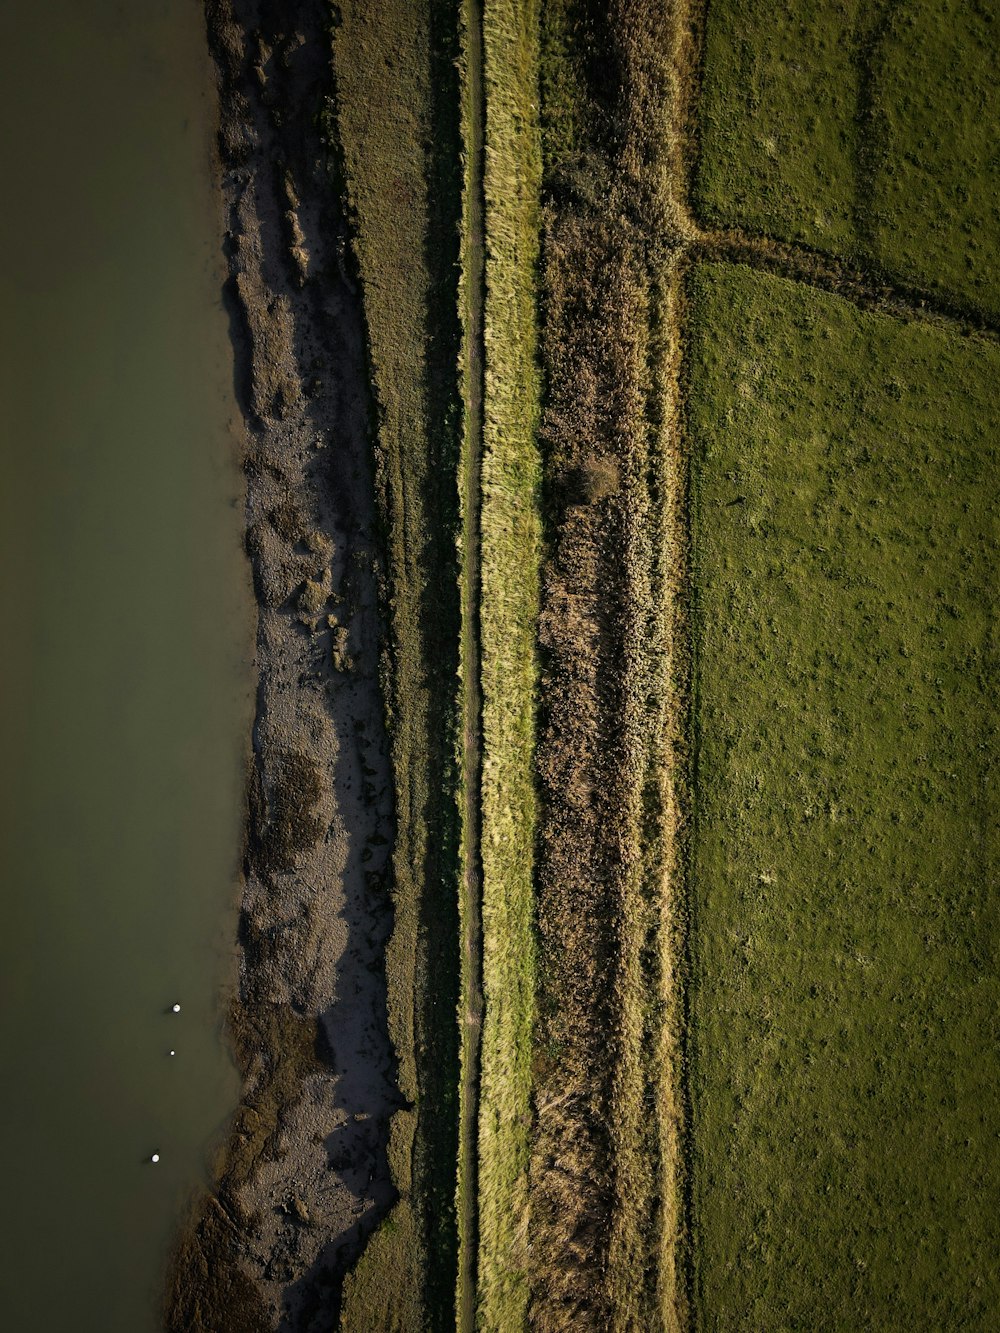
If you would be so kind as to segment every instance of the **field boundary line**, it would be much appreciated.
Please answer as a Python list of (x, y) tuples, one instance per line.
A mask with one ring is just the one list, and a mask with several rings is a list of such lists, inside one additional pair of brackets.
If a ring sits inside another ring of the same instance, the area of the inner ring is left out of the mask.
[(937, 326), (956, 335), (1000, 342), (1000, 326), (975, 309), (927, 291), (881, 280), (872, 274), (800, 243), (787, 242), (733, 228), (715, 231), (695, 229), (692, 225), (692, 234), (683, 247), (687, 262), (725, 262), (742, 265), (838, 295), (859, 308), (913, 322), (918, 321)]

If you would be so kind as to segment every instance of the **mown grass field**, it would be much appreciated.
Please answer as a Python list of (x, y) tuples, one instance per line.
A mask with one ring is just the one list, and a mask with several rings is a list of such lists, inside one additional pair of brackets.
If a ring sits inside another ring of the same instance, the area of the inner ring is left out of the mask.
[(995, 589), (1000, 348), (861, 311), (834, 297), (738, 267), (702, 266), (689, 277), (688, 418), (692, 505), (695, 657), (690, 1044), (692, 1223), (696, 1325), (708, 1328), (989, 1328), (995, 1318), (1000, 1185), (995, 766), (997, 747)]
[(760, 0), (709, 0), (705, 19), (698, 121), (700, 156), (692, 202), (708, 226), (732, 226), (805, 244), (861, 264), (890, 279), (940, 294), (952, 302), (996, 316), (1000, 311), (1000, 272), (994, 258), (1000, 241), (1000, 160), (995, 151), (998, 100), (995, 71), (1000, 53), (1000, 30), (992, 7), (953, 0), (921, 0), (907, 4), (863, 4), (856, 0), (786, 0), (777, 6)]

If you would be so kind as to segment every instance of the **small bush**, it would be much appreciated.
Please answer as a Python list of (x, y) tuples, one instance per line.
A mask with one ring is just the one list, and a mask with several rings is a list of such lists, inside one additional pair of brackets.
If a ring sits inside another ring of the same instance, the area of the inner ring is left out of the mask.
[(597, 504), (617, 493), (620, 486), (620, 470), (616, 460), (608, 456), (589, 455), (578, 467), (572, 470), (569, 476), (569, 494), (571, 503), (590, 505)]

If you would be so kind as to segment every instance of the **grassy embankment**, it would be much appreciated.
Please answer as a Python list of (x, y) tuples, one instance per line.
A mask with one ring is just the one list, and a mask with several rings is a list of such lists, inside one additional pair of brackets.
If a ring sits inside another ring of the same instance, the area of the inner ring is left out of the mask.
[(864, 5), (855, 0), (797, 0), (779, 9), (764, 0), (710, 0), (705, 23), (699, 112), (701, 151), (693, 202), (700, 219), (711, 228), (735, 227), (835, 254), (881, 278), (942, 295), (951, 305), (1000, 315), (1000, 272), (994, 259), (1000, 244), (1000, 162), (994, 150), (998, 105), (994, 73), (1000, 53), (1000, 32), (986, 8), (951, 0)]
[(463, 201), (459, 308), (462, 325), (460, 372), (463, 425), (459, 478), (461, 513), (460, 575), (462, 624), (460, 650), (462, 725), (459, 753), (462, 789), (461, 887), (459, 897), (461, 965), (459, 1020), (461, 1035), (458, 1174), (457, 1181), (458, 1267), (456, 1295), (457, 1325), (460, 1330), (474, 1330), (476, 1317), (478, 1225), (477, 1220), (480, 1049), (483, 1013), (482, 968), (482, 883), (480, 795), (482, 780), (482, 703), (480, 637), (481, 564), (480, 549), (483, 424), (484, 409), (485, 203), (483, 191), (485, 116), (482, 9), (479, 0), (462, 0), (460, 7), (460, 79), (463, 162)]
[(478, 1161), (478, 1323), (484, 1329), (504, 1331), (524, 1327), (527, 1298), (527, 1211), (532, 1039), (535, 980), (533, 867), (536, 818), (533, 764), (537, 667), (535, 641), (538, 601), (540, 464), (536, 437), (540, 388), (536, 366), (536, 280), (540, 163), (537, 110), (537, 9), (534, 1), (486, 0), (483, 6), (483, 66), (485, 101), (484, 191), (486, 232), (484, 351), (485, 383), (481, 469), (481, 579), (480, 622), (482, 669), (482, 897), (484, 1014), (481, 1050)]
[(684, 660), (680, 621), (683, 475), (674, 420), (677, 361), (673, 309), (676, 295), (667, 166), (674, 148), (669, 129), (670, 33), (660, 6), (639, 0), (605, 7), (563, 2), (546, 5), (543, 24), (544, 221), (542, 303), (546, 407), (543, 421), (548, 549), (543, 578), (539, 876), (540, 983), (536, 1067), (537, 1122), (532, 1164), (532, 1323), (539, 1329), (633, 1329), (678, 1326), (684, 1298), (675, 1273), (678, 1238), (678, 1016), (674, 972), (678, 922)]
[(704, 266), (692, 273), (689, 369), (696, 647), (696, 825), (693, 836), (692, 1211), (697, 1321), (708, 1327), (987, 1328), (999, 1296), (995, 1257), (1000, 1178), (996, 1154), (1000, 1077), (994, 1037), (1000, 992), (996, 970), (996, 803), (990, 780), (997, 744), (992, 614), (1000, 353), (995, 345), (857, 310), (834, 297), (737, 267)]
[[(430, 116), (425, 14), (346, 11), (336, 37), (340, 127), (357, 236), (380, 424), (378, 444), (390, 554), (393, 648), (389, 674), (400, 824), (396, 855), (396, 924), (388, 961), (391, 1015), (404, 1095), (417, 1101), (417, 1124), (400, 1112), (394, 1128), (394, 1173), (403, 1198), (364, 1256), (346, 1291), (345, 1325), (405, 1328), (454, 1320), (453, 1287), (459, 1272), (459, 1318), (470, 1325), (477, 1299), (481, 1326), (500, 1329), (521, 1325), (526, 1301), (526, 1213), (531, 1041), (534, 994), (533, 907), (535, 640), (539, 551), (535, 289), (538, 194), (536, 13), (508, 2), (487, 5), (479, 53), (469, 37), (480, 16), (468, 5), (454, 84), (438, 89), (439, 104), (463, 119), (464, 205), (461, 251), (448, 257), (445, 222), (422, 246), (422, 233), (447, 211), (427, 193), (427, 177), (449, 149), (438, 137), (429, 162), (423, 155)], [(432, 821), (451, 832), (450, 815), (460, 816), (463, 875), (449, 881), (450, 862), (422, 884), (411, 868), (432, 855)], [(438, 256), (461, 261), (462, 281), (451, 311), (461, 317), (461, 339), (434, 349), (428, 330), (448, 298), (447, 282), (432, 269)], [(449, 679), (440, 662), (461, 652), (461, 728), (455, 730), (454, 692), (428, 698), (423, 669), (433, 663), (432, 679)], [(487, 838), (481, 852), (482, 976), (486, 1005), (478, 1063), (477, 871), (479, 818)], [(435, 816), (433, 778), (446, 746), (467, 800), (446, 791)], [(440, 991), (459, 984), (463, 1043), (461, 1075), (443, 1029), (460, 1030)], [(435, 620), (434, 596), (449, 582), (461, 598), (461, 623)], [(443, 368), (449, 349), (466, 411), (455, 431)], [(476, 140), (483, 130), (471, 114), (484, 77), (486, 113), (483, 181), (477, 181)], [(453, 1194), (457, 1149), (460, 1255), (455, 1253), (455, 1204), (440, 1207), (448, 1180)], [(430, 528), (461, 496), (461, 525)], [(443, 945), (435, 966), (426, 953), (431, 923)], [(374, 102), (389, 111), (377, 121), (365, 112)], [(450, 410), (442, 432), (432, 407)], [(443, 385), (432, 403), (434, 366)], [(419, 369), (430, 358), (430, 387)], [(425, 1264), (431, 1277), (420, 1298)]]
[(363, 291), (376, 424), (377, 491), (385, 527), (388, 630), (385, 677), (396, 791), (397, 830), (393, 860), (394, 927), (386, 958), (389, 1021), (405, 1106), (392, 1117), (389, 1160), (400, 1198), (344, 1286), (344, 1329), (453, 1327), (456, 1254), (455, 1194), (458, 1123), (459, 876), (458, 653), (460, 620), (457, 545), (459, 523), (457, 481), (461, 432), (458, 385), (460, 333), (456, 276), (461, 198), (457, 15), (447, 7), (399, 0), (376, 4), (347, 0), (333, 34), (337, 124), (355, 233), (355, 253)]

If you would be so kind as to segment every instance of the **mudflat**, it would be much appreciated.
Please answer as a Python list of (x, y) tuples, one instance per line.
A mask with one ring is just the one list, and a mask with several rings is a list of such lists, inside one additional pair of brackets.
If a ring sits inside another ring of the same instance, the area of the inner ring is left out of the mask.
[(391, 917), (386, 865), (393, 837), (393, 792), (379, 678), (378, 541), (362, 309), (349, 255), (347, 223), (332, 182), (337, 153), (322, 112), (331, 104), (329, 15), (321, 3), (299, 6), (292, 28), (280, 6), (229, 0), (209, 6), (209, 37), (219, 74), (221, 117), (218, 169), (226, 207), (227, 296), (245, 435), (246, 537), (257, 601), (257, 694), (249, 768), (238, 991), (229, 1017), (244, 1097), (219, 1163), (216, 1189), (193, 1211), (173, 1264), (167, 1324), (176, 1331), (256, 1329), (282, 1317), (281, 1328), (308, 1328), (315, 1313), (335, 1318), (343, 1275), (395, 1197), (386, 1157), (389, 1117), (401, 1105), (387, 1026), (383, 956)]

